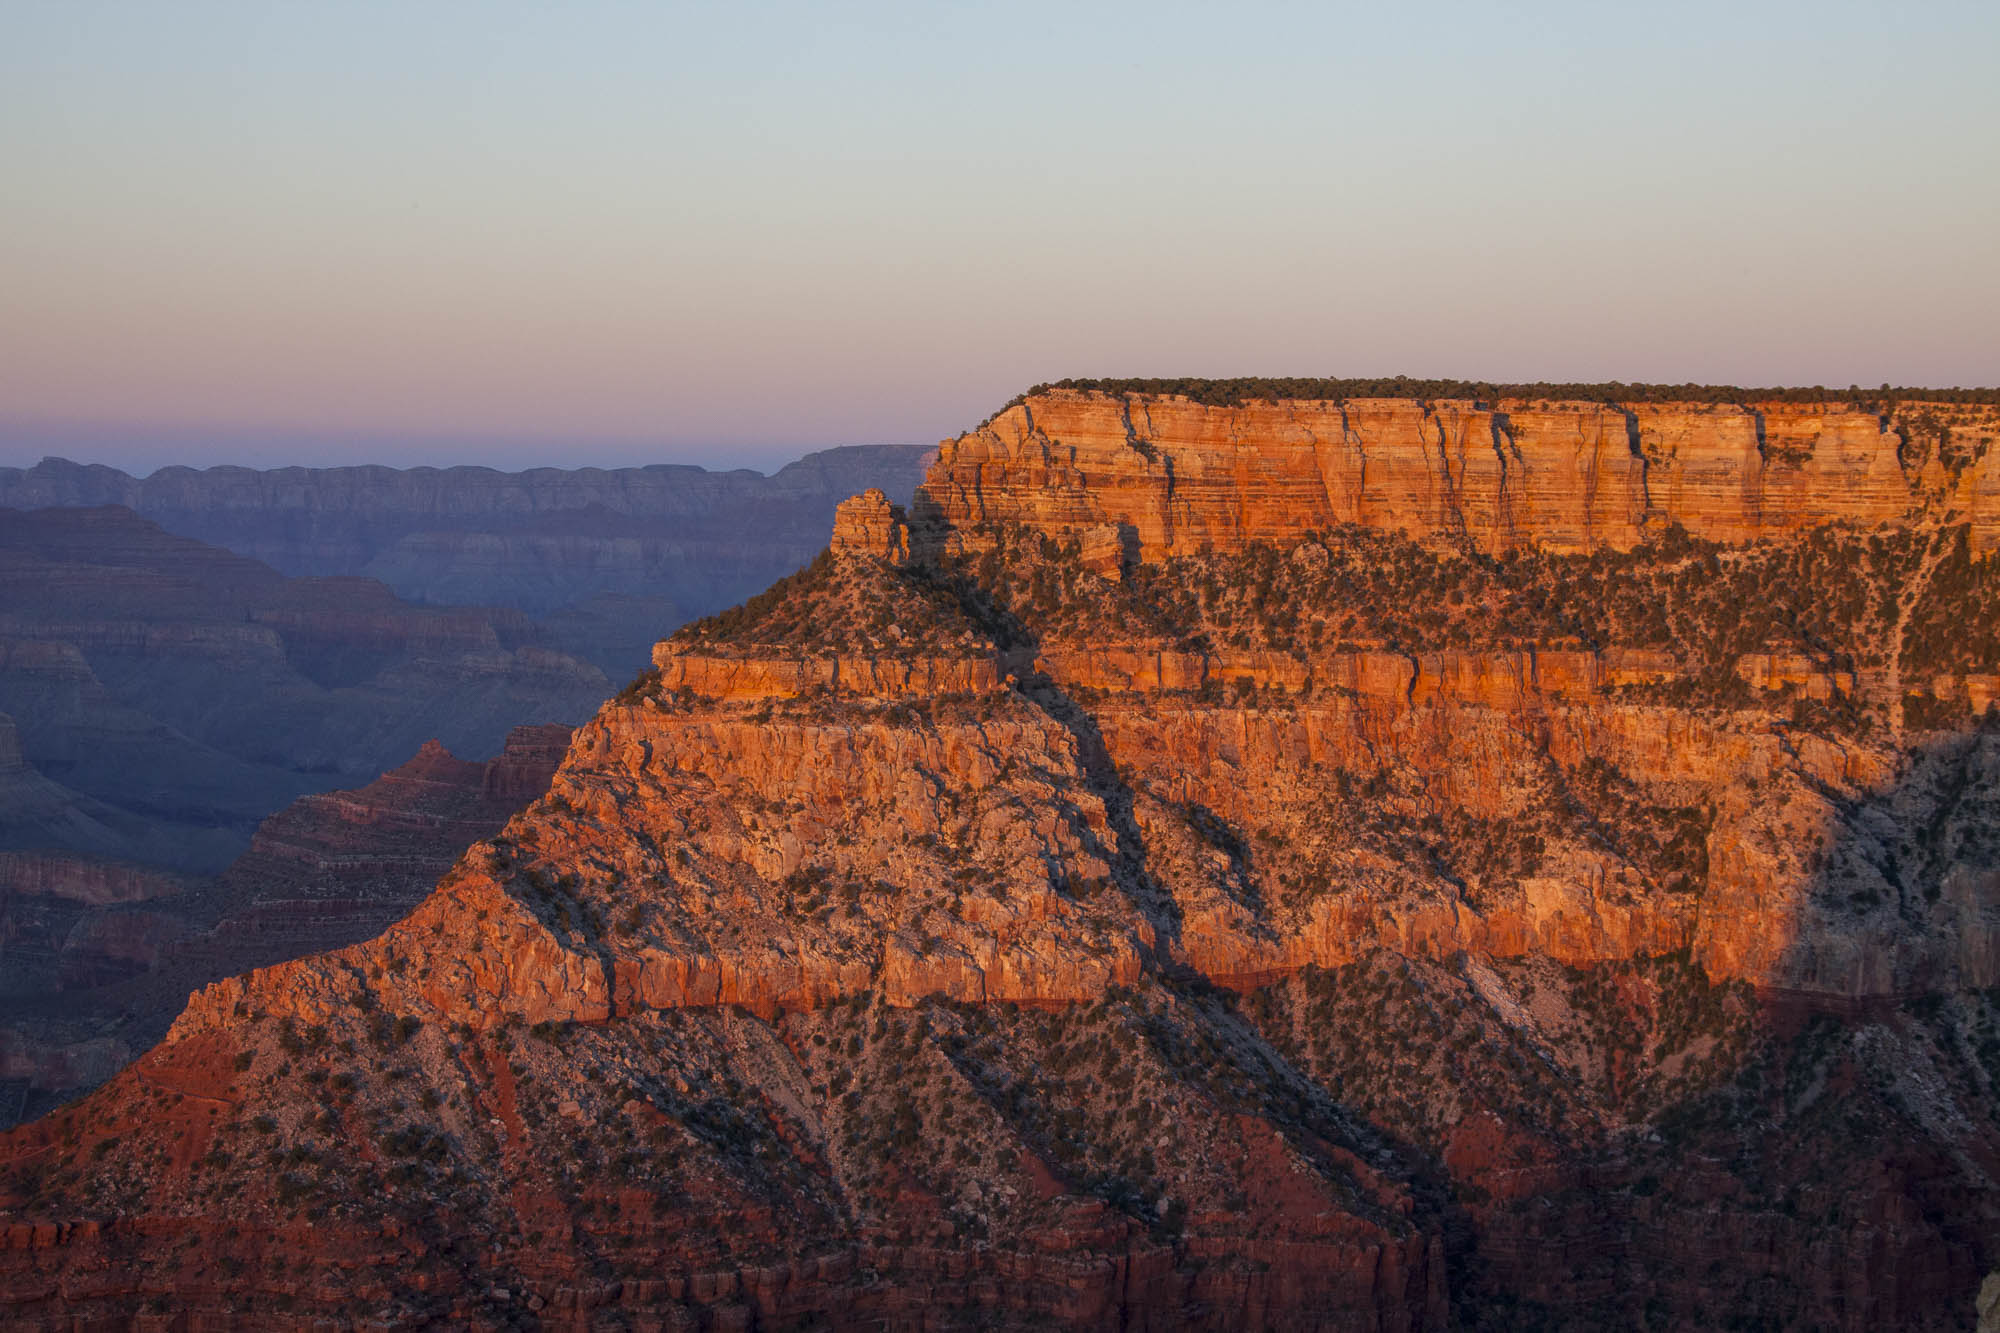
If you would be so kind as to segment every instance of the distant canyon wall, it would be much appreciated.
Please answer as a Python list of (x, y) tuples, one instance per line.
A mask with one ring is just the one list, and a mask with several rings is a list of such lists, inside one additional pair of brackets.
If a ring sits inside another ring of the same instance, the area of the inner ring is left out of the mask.
[(536, 615), (604, 593), (663, 597), (693, 615), (724, 607), (802, 564), (823, 546), (836, 502), (870, 486), (907, 500), (922, 476), (931, 450), (916, 446), (857, 446), (813, 452), (772, 474), (674, 465), (623, 468), (541, 468), (508, 473), (485, 467), (164, 468), (142, 479), (113, 468), (50, 458), (28, 469), (0, 468), (0, 509), (122, 505), (167, 529), (255, 558), (288, 575), (368, 575), (416, 602), (509, 606)]

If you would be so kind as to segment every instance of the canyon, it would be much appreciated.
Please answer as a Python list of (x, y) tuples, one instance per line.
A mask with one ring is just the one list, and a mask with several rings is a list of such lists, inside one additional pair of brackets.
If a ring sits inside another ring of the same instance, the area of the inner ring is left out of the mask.
[(622, 681), (641, 668), (652, 640), (682, 621), (726, 608), (808, 561), (823, 544), (835, 503), (870, 487), (906, 500), (924, 473), (928, 450), (906, 446), (853, 446), (810, 453), (771, 474), (670, 465), (624, 468), (538, 468), (509, 473), (483, 467), (163, 468), (142, 479), (108, 467), (49, 458), (30, 468), (0, 468), (0, 509), (125, 507), (173, 534), (248, 556), (292, 577), (373, 578), (410, 603), (509, 608), (536, 619), (551, 643)]
[[(1971, 1328), (1980, 1280), (2000, 1262), (2000, 624), (1991, 407), (1910, 400), (1885, 413), (1832, 403), (1244, 400), (1063, 388), (1034, 393), (940, 450), (907, 507), (875, 488), (840, 505), (827, 549), (797, 574), (658, 643), (650, 670), (577, 729), (544, 792), (444, 869), (430, 892), (375, 936), (217, 980), (194, 995), (162, 1040), (93, 1093), (0, 1137), (0, 1312), (23, 1328), (82, 1320), (584, 1327), (1649, 1328)], [(242, 885), (284, 884), (288, 856), (315, 837), (274, 829)], [(107, 878), (84, 894), (128, 912), (171, 899), (154, 883)]]
[(163, 530), (122, 507), (0, 512), (0, 785), (0, 849), (67, 852), (191, 873), (218, 873), (242, 853), (259, 821), (302, 795), (372, 779), (435, 737), (459, 754), (491, 755), (517, 723), (580, 723), (613, 688), (596, 666), (561, 650), (522, 613), (502, 608), (428, 608), (403, 601), (378, 582), (357, 578), (289, 578), (258, 562)]

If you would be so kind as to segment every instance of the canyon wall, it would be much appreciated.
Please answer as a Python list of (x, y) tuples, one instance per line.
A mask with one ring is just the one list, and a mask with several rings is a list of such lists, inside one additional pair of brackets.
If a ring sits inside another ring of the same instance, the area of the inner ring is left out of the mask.
[(1818, 524), (1903, 525), (1919, 518), (1970, 523), (1979, 550), (2000, 541), (2000, 409), (1906, 402), (1892, 417), (1822, 405), (1436, 401), (1256, 402), (1213, 408), (1182, 398), (1051, 390), (1009, 408), (973, 432), (945, 442), (912, 511), (961, 533), (996, 521), (1072, 533), (1106, 525), (1130, 527), (1147, 559), (1267, 541), (1286, 546), (1341, 524), (1372, 526), (1428, 538), (1466, 540), (1487, 553), (1531, 545), (1554, 551), (1631, 548), (1650, 527), (1678, 524), (1694, 536), (1731, 544), (1790, 533)]
[[(514, 605), (499, 582), (488, 586), (436, 567), (421, 575), (415, 546), (406, 559), (389, 555), (408, 539), (439, 539), (449, 533), (513, 536), (561, 533), (579, 538), (598, 536), (638, 537), (637, 520), (654, 525), (645, 535), (745, 552), (745, 524), (753, 514), (766, 550), (752, 557), (780, 574), (809, 558), (821, 543), (835, 502), (875, 485), (904, 500), (924, 472), (927, 450), (912, 446), (865, 446), (814, 452), (767, 477), (745, 469), (717, 472), (694, 466), (657, 465), (633, 468), (540, 468), (508, 473), (489, 468), (295, 467), (274, 469), (165, 467), (141, 479), (115, 469), (52, 458), (26, 469), (0, 468), (0, 508), (123, 506), (170, 531), (249, 556), (291, 576), (374, 574), (370, 563), (384, 559), (411, 566), (413, 583), (384, 580), (418, 600)], [(575, 597), (559, 597), (529, 609), (544, 610)]]
[[(375, 581), (357, 578), (288, 578), (254, 560), (168, 532), (120, 507), (0, 511), (0, 709), (13, 719), (0, 763), (0, 848), (66, 851), (201, 872), (218, 872), (244, 850), (258, 822), (300, 795), (374, 777), (435, 736), (464, 754), (492, 755), (517, 724), (580, 722), (612, 688), (600, 670), (555, 647), (550, 634), (513, 609), (414, 606)], [(9, 758), (25, 762), (8, 778)]]

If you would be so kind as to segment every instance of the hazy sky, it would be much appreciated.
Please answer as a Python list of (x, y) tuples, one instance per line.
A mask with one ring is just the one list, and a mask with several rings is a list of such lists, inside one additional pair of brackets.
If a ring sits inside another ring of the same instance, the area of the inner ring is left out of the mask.
[(829, 443), (932, 441), (970, 426), (1022, 387), (1066, 375), (1318, 374), (1827, 383), (2000, 383), (2000, 4), (1235, 4), (730, 4), (0, 0), (0, 464), (56, 452), (145, 470), (162, 462), (700, 462), (762, 466)]

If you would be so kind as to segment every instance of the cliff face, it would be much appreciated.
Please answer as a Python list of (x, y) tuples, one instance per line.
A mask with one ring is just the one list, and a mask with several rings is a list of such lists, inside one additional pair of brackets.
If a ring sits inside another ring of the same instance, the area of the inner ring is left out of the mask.
[(63, 899), (98, 908), (133, 904), (177, 895), (187, 887), (181, 878), (134, 865), (100, 862), (55, 853), (0, 853), (0, 892)]
[[(1046, 410), (1098, 422), (1103, 401), (1031, 401), (1040, 442), (968, 467), (986, 431), (946, 448), (908, 519), (879, 494), (842, 506), (830, 551), (806, 570), (659, 645), (656, 670), (579, 730), (548, 793), (456, 863), (421, 904), (374, 940), (218, 982), (195, 997), (162, 1044), (92, 1097), (0, 1140), (0, 1297), (21, 1320), (112, 1314), (155, 1292), (175, 1311), (428, 1320), (860, 1325), (887, 1320), (1100, 1327), (1714, 1326), (1961, 1328), (1999, 1249), (1999, 1186), (2000, 734), (1974, 710), (2000, 665), (2000, 564), (1939, 498), (1903, 505), (1881, 531), (1768, 526), (1777, 490), (1756, 490), (1759, 540), (1722, 546), (1652, 523), (1654, 464), (1629, 538), (1608, 536), (1632, 438), (1569, 408), (1520, 409), (1523, 460), (1571, 426), (1573, 480), (1475, 492), (1471, 444), (1431, 527), (1334, 510), (1315, 442), (1279, 435), (1326, 405), (1245, 409), (1205, 445), (1156, 426), (1088, 448), (1042, 422)], [(1848, 426), (1827, 412), (1764, 425), (1765, 455), (1840, 455)], [(1695, 483), (1718, 409), (1695, 433), (1657, 437)], [(1448, 411), (1386, 404), (1421, 430)]]
[(1350, 524), (1471, 543), (1482, 551), (1631, 549), (1653, 525), (1679, 524), (1696, 537), (1728, 543), (1783, 536), (1825, 523), (1904, 526), (1916, 513), (1968, 522), (1980, 551), (2000, 540), (2000, 459), (1989, 448), (2000, 432), (2000, 409), (1905, 403), (1890, 420), (1859, 411), (1780, 404), (1632, 404), (1367, 400), (1204, 406), (1184, 399), (1057, 390), (1034, 396), (966, 435), (944, 443), (916, 507), (961, 532), (999, 521), (1058, 533), (1124, 524), (1150, 559), (1267, 541), (1289, 546), (1317, 531)]

